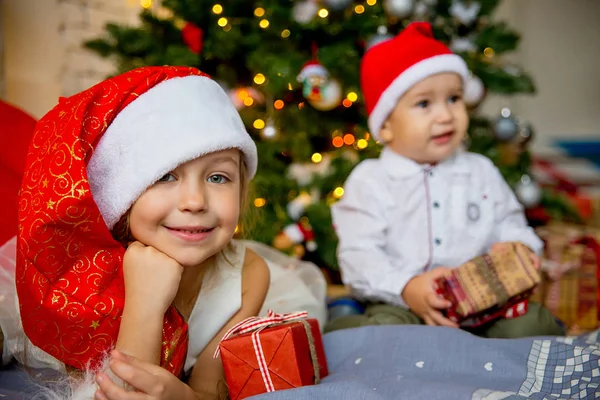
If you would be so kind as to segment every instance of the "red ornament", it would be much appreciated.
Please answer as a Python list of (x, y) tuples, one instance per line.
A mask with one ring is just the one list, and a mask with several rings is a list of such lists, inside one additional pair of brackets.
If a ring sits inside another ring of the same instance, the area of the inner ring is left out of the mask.
[(188, 21), (181, 31), (182, 39), (189, 49), (196, 54), (200, 54), (202, 52), (203, 44), (203, 35), (204, 33), (202, 29), (196, 25)]

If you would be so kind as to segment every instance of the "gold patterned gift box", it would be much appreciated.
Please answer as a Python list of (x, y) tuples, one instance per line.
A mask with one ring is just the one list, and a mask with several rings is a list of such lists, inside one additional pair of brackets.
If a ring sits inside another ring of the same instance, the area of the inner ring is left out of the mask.
[(577, 333), (596, 329), (600, 326), (599, 321), (600, 305), (600, 230), (592, 227), (558, 223), (554, 223), (536, 230), (545, 243), (545, 250), (542, 260), (543, 280), (539, 290), (535, 293), (533, 298), (544, 305), (559, 319), (564, 323), (570, 333)]
[(541, 276), (531, 260), (531, 251), (525, 246), (519, 243), (506, 243), (503, 247), (494, 250), (483, 256), (477, 257), (453, 270), (443, 277), (437, 280), (438, 292), (454, 304), (447, 312), (447, 316), (451, 319), (465, 327), (474, 327), (501, 317), (507, 318), (519, 316), (526, 312), (527, 298), (541, 281)]

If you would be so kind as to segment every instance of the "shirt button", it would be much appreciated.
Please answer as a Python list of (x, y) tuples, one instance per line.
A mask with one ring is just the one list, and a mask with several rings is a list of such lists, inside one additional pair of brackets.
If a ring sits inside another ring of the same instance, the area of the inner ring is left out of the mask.
[(429, 174), (432, 178), (434, 174), (433, 171), (430, 171)]
[(441, 239), (437, 238), (434, 240), (434, 241), (436, 245), (441, 245)]
[(435, 208), (439, 208), (440, 206), (439, 202), (435, 201), (433, 204), (434, 209)]

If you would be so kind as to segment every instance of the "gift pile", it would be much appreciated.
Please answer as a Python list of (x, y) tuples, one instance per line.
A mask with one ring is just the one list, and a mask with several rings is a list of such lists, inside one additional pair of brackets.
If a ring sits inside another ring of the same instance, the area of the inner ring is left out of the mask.
[(600, 230), (592, 227), (558, 223), (554, 223), (537, 229), (537, 233), (545, 241), (545, 249), (541, 265), (543, 273), (543, 280), (539, 290), (534, 294), (534, 299), (541, 303), (566, 325), (569, 332), (573, 334), (596, 329), (600, 326)]
[(316, 384), (328, 374), (327, 365), (319, 325), (316, 319), (306, 319), (308, 313), (302, 312), (287, 314), (278, 314), (270, 311), (266, 317), (253, 317), (240, 322), (226, 333), (217, 350), (215, 357), (221, 356), (229, 392), (229, 399), (236, 400), (267, 392), (293, 388)]

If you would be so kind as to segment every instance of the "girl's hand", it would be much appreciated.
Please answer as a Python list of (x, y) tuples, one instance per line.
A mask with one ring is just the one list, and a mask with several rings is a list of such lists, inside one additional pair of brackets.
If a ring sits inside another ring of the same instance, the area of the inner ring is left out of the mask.
[(127, 305), (139, 310), (149, 310), (160, 315), (164, 314), (172, 302), (178, 290), (183, 270), (182, 266), (176, 261), (153, 247), (144, 245), (137, 241), (131, 243), (125, 253), (123, 261), (126, 301)]
[(443, 267), (439, 267), (412, 278), (406, 285), (402, 293), (402, 297), (411, 310), (421, 318), (422, 318), (427, 325), (436, 326), (444, 326), (458, 328), (458, 324), (445, 317), (439, 310), (450, 308), (452, 304), (451, 302), (438, 296), (434, 288), (435, 280), (445, 274), (451, 269)]
[(156, 365), (140, 361), (115, 349), (111, 354), (110, 368), (115, 375), (138, 390), (134, 392), (127, 391), (113, 382), (108, 375), (102, 372), (98, 374), (96, 381), (99, 387), (94, 397), (99, 400), (140, 400), (144, 399), (181, 400), (197, 400), (198, 398), (191, 388), (166, 370)]

